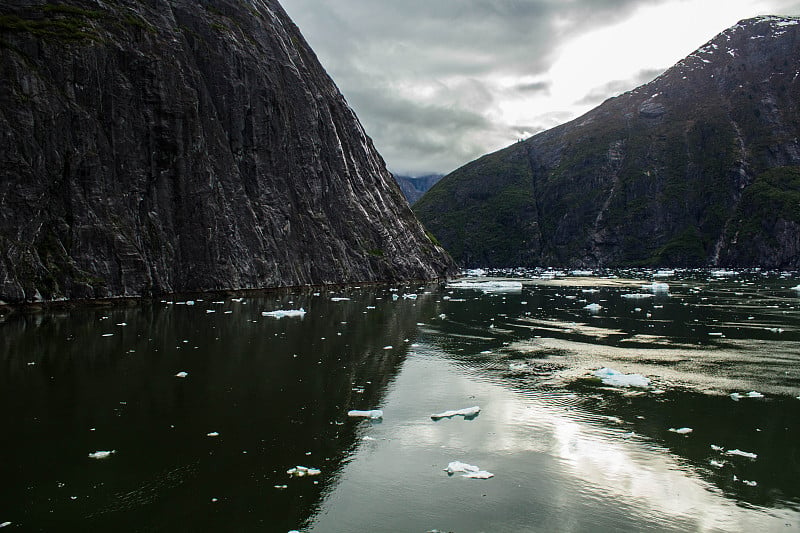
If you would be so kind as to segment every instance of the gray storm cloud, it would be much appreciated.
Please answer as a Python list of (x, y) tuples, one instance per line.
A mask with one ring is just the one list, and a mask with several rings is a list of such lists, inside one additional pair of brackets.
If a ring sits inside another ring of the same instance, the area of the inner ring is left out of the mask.
[[(392, 171), (405, 174), (446, 173), (484, 154), (553, 125), (553, 121), (574, 118), (562, 110), (546, 109), (536, 119), (499, 118), (506, 98), (522, 99), (549, 94), (553, 87), (546, 76), (564, 44), (586, 32), (622, 22), (639, 8), (669, 3), (675, 0), (393, 0), (280, 0), (298, 26), (359, 117)], [(628, 80), (616, 80), (602, 87), (586, 87), (585, 97), (575, 105), (599, 102), (655, 77), (660, 72), (647, 70)], [(499, 90), (494, 80), (508, 80), (508, 86)], [(724, 28), (710, 28), (708, 38)]]

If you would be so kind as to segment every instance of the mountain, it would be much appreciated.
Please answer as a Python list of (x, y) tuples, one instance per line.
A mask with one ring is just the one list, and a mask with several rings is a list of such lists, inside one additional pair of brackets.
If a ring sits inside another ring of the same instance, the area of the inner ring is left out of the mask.
[(467, 266), (551, 265), (556, 266), (760, 266), (774, 268), (799, 268), (800, 260), (800, 18), (762, 17), (742, 21), (724, 32), (646, 85), (611, 99), (577, 119), (469, 163), (444, 178), (415, 205), (416, 214), (458, 262)]
[(441, 180), (444, 175), (438, 174), (427, 175), (418, 177), (404, 176), (395, 174), (394, 177), (407, 200), (409, 204), (413, 204), (421, 198), (430, 188)]
[(0, 22), (0, 298), (4, 302), (134, 296), (177, 292), (437, 278), (451, 271), (453, 260), (426, 235), (360, 123), (291, 20), (276, 0), (170, 0), (161, 2), (78, 0), (44, 3), (40, 0), (5, 0)]

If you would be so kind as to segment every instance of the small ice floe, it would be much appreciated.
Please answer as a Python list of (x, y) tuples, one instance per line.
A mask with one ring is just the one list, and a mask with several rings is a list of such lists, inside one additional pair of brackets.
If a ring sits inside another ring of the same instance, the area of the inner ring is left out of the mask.
[(753, 481), (741, 479), (740, 481), (744, 484), (752, 487), (758, 486), (756, 481)]
[(741, 456), (746, 458), (755, 459), (757, 458), (757, 454), (749, 452), (738, 450), (740, 449), (735, 449), (731, 450), (727, 450), (726, 455), (732, 455)]
[(593, 372), (594, 376), (600, 378), (603, 384), (615, 387), (633, 387), (646, 388), (650, 386), (650, 379), (638, 374), (625, 374), (610, 368), (605, 367)]
[(289, 469), (286, 473), (293, 477), (297, 477), (314, 476), (322, 474), (320, 469), (319, 469), (302, 466), (296, 466)]
[(661, 283), (655, 282), (651, 284), (641, 286), (642, 290), (647, 290), (654, 293), (661, 294), (669, 293), (669, 285), (666, 283)]
[[(527, 370), (530, 368), (528, 364), (523, 362), (524, 363), (510, 363), (509, 365), (509, 369), (513, 371), (522, 371)], [(486, 352), (490, 354), (492, 352)]]
[(351, 410), (347, 413), (349, 417), (359, 417), (373, 419), (381, 419), (383, 416), (383, 411), (378, 409), (374, 410)]
[(712, 450), (719, 452), (724, 452), (724, 447), (718, 445), (712, 444), (710, 446)]
[(681, 428), (670, 428), (669, 431), (675, 433), (682, 435), (687, 435), (693, 432), (693, 428), (683, 427)]
[(710, 465), (715, 467), (717, 468), (721, 468), (725, 465), (724, 461), (718, 461), (713, 459), (709, 461)]
[(105, 459), (109, 457), (116, 452), (114, 451), (116, 450), (109, 450), (107, 451), (99, 451), (93, 452), (88, 454), (88, 457), (94, 459)]
[(600, 305), (596, 303), (592, 303), (592, 304), (587, 305), (583, 308), (593, 313), (596, 313), (600, 311), (603, 307)]
[(296, 317), (303, 318), (306, 313), (305, 308), (301, 308), (296, 310), (279, 310), (268, 312), (261, 312), (262, 316), (269, 317), (278, 318), (278, 319), (286, 317)]
[(349, 301), (350, 299), (351, 298), (343, 297), (333, 297), (332, 296), (331, 301), (335, 302), (344, 301)]
[(800, 292), (800, 285), (798, 285), (794, 287), (793, 286), (792, 290), (797, 291), (799, 294)]
[(189, 300), (187, 301), (186, 301), (185, 305), (189, 306), (193, 306), (195, 305), (195, 301)]
[(630, 293), (626, 294), (622, 294), (621, 297), (627, 299), (640, 299), (653, 298), (655, 294), (649, 293)]
[(188, 375), (188, 373), (184, 371), (181, 371), (177, 373), (176, 372), (175, 377), (182, 378), (186, 378)]
[(216, 312), (215, 310), (207, 309), (206, 312), (206, 314), (214, 313)]
[(8, 526), (12, 524), (12, 522), (8, 521), (6, 522), (0, 523), (0, 528), (3, 528)]
[(451, 418), (457, 416), (463, 416), (467, 420), (471, 420), (478, 416), (481, 410), (479, 406), (475, 406), (456, 410), (450, 410), (435, 414), (430, 415), (431, 419), (435, 420), (439, 420), (443, 418)]
[(735, 392), (730, 394), (731, 399), (735, 401), (739, 401), (740, 399), (747, 398), (764, 398), (763, 394), (756, 391), (751, 391), (747, 393), (737, 393)]
[(671, 277), (675, 275), (675, 271), (673, 270), (658, 270), (654, 275), (654, 277), (660, 278)]
[(410, 293), (408, 294), (404, 294), (403, 297), (405, 299), (417, 299), (418, 295), (414, 293)]
[(584, 277), (589, 276), (593, 276), (594, 272), (590, 270), (574, 270), (570, 272), (571, 275), (576, 276)]
[(463, 473), (462, 477), (477, 479), (489, 479), (495, 475), (487, 471), (483, 471), (479, 467), (458, 461), (454, 461), (449, 463), (445, 470), (451, 477), (455, 472)]
[(392, 350), (393, 348), (393, 346), (389, 345), (383, 347), (383, 350)]
[(215, 431), (216, 432), (211, 432), (207, 433), (207, 436), (210, 437), (218, 437), (219, 435), (219, 433)]
[(459, 281), (448, 283), (447, 288), (452, 288), (473, 289), (480, 290), (484, 292), (521, 292), (523, 287), (522, 283), (517, 281), (478, 281), (463, 280)]
[(102, 334), (103, 337), (110, 337), (114, 335), (113, 333), (109, 333), (105, 334)]

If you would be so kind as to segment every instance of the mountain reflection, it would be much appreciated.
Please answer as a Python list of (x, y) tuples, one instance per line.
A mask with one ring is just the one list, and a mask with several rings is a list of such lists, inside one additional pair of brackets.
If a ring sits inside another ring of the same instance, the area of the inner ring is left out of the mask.
[[(305, 522), (355, 446), (358, 428), (367, 422), (347, 418), (347, 410), (377, 408), (415, 338), (418, 320), (433, 308), (430, 297), (403, 298), (404, 289), (364, 288), (327, 292), (288, 292), (267, 296), (176, 301), (7, 316), (0, 326), (0, 408), (4, 427), (0, 450), (9, 460), (0, 467), (2, 519), (32, 530), (84, 531), (89, 530), (172, 531), (181, 530), (292, 530)], [(319, 477), (290, 479), (286, 470), (298, 464), (321, 469)], [(308, 312), (304, 317), (262, 317), (261, 312), (303, 308)], [(89, 459), (89, 452), (115, 450), (106, 460)]]

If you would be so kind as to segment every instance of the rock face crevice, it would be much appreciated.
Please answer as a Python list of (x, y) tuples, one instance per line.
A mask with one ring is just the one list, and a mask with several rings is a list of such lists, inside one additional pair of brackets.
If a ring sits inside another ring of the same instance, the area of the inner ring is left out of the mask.
[[(800, 17), (761, 17), (744, 21), (722, 33), (651, 82), (605, 102), (580, 118), (472, 162), (445, 177), (414, 205), (415, 213), (463, 266), (562, 266), (585, 267), (620, 266), (759, 266), (771, 268), (800, 268), (800, 32)], [(503, 202), (494, 202), (480, 223), (472, 215), (485, 209), (488, 200), (478, 192), (488, 190)], [(531, 163), (528, 169), (517, 163), (523, 152)], [(538, 205), (535, 218), (527, 206)], [(466, 224), (471, 224), (470, 232), (458, 232)], [(515, 171), (518, 179), (508, 180)]]
[(75, 0), (55, 5), (37, 1), (9, 0), (0, 27), (0, 226), (0, 299), (7, 302), (145, 295), (173, 292), (436, 278), (451, 272), (452, 260), (426, 236), (357, 118), (283, 9), (275, 0), (165, 0), (160, 2)]

